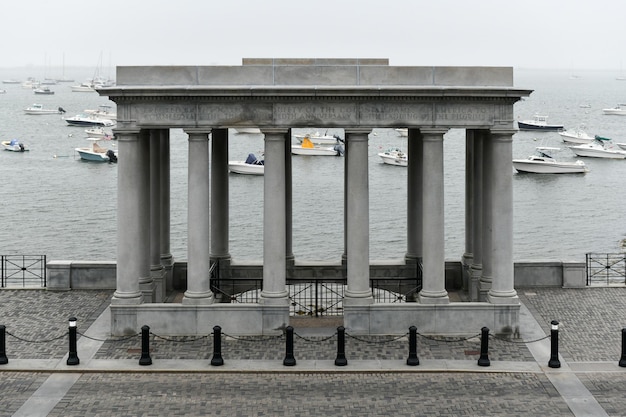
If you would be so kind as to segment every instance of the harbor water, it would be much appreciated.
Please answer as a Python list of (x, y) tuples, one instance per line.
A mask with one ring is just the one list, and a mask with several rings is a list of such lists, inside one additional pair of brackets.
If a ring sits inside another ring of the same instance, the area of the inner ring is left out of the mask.
[[(116, 228), (117, 164), (82, 162), (74, 149), (87, 144), (84, 128), (68, 126), (63, 119), (112, 102), (96, 93), (72, 92), (70, 82), (50, 86), (54, 95), (38, 95), (18, 84), (2, 84), (0, 98), (0, 140), (19, 139), (31, 149), (23, 153), (0, 151), (1, 204), (2, 208), (0, 254), (47, 255), (48, 260), (76, 260), (107, 261), (116, 259)], [(621, 252), (626, 234), (626, 160), (584, 158), (591, 171), (586, 174), (551, 175), (514, 174), (514, 260), (519, 261), (584, 261), (587, 252)], [(534, 90), (530, 97), (515, 105), (515, 118), (530, 119), (537, 113), (549, 116), (549, 122), (562, 124), (569, 130), (584, 124), (587, 132), (626, 143), (626, 116), (604, 116), (601, 110), (626, 101), (626, 81), (620, 81), (612, 71), (584, 71), (574, 74), (568, 72), (515, 69), (515, 86)], [(343, 251), (343, 157), (293, 155), (293, 251), (298, 261), (338, 261)], [(392, 129), (376, 129), (370, 134), (369, 147), (370, 224), (370, 259), (375, 260), (403, 258), (406, 248), (406, 168), (383, 164), (377, 153), (392, 147), (407, 148), (407, 139)], [(230, 174), (230, 251), (235, 261), (262, 260), (263, 224), (263, 177)], [(465, 247), (465, 131), (455, 128), (444, 136), (445, 168), (445, 259), (460, 260)], [(187, 209), (187, 138), (182, 130), (171, 130), (171, 250), (176, 260), (186, 259)], [(514, 135), (513, 158), (526, 158), (538, 146), (560, 147), (555, 157), (567, 161), (579, 159), (565, 145), (556, 132), (519, 132)], [(244, 160), (249, 153), (262, 154), (264, 137), (259, 134), (240, 134), (230, 130), (229, 159)], [(26, 115), (23, 110), (35, 102), (47, 108), (64, 107), (66, 115)], [(0, 69), (0, 79), (23, 79), (39, 76), (34, 69)], [(89, 76), (89, 70), (74, 69), (75, 85)], [(320, 133), (344, 135), (342, 129), (320, 129)], [(315, 133), (316, 129), (298, 129), (293, 132)], [(102, 146), (115, 147), (115, 141), (105, 141)]]

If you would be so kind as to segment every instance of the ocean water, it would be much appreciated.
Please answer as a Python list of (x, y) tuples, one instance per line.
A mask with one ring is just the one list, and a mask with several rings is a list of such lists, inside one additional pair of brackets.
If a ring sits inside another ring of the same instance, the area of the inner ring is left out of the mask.
[[(36, 102), (50, 108), (63, 107), (69, 116), (112, 102), (96, 93), (71, 92), (71, 82), (50, 86), (56, 94), (48, 96), (37, 95), (19, 85), (0, 84), (6, 93), (0, 95), (0, 140), (19, 138), (32, 149), (24, 154), (0, 151), (1, 202), (3, 215), (0, 254), (43, 254), (50, 260), (114, 260), (116, 256), (116, 207), (117, 165), (81, 162), (73, 149), (87, 143), (83, 128), (69, 127), (60, 115), (34, 116), (24, 114), (23, 109)], [(584, 159), (592, 171), (584, 175), (514, 175), (514, 260), (583, 260), (586, 252), (622, 252), (621, 242), (626, 238), (626, 160)], [(626, 81), (618, 81), (612, 71), (582, 71), (578, 73), (518, 69), (515, 73), (515, 86), (534, 90), (530, 97), (515, 105), (515, 118), (528, 120), (536, 113), (548, 115), (550, 121), (574, 128), (584, 123), (588, 132), (626, 143), (626, 117), (603, 115), (601, 110), (626, 101)], [(293, 250), (297, 260), (338, 261), (343, 251), (343, 157), (293, 157)], [(370, 258), (374, 260), (403, 258), (406, 248), (406, 168), (384, 165), (376, 154), (389, 147), (406, 148), (406, 139), (391, 129), (375, 129), (370, 136), (369, 149), (370, 223)], [(230, 252), (236, 261), (262, 259), (263, 177), (230, 174)], [(446, 259), (459, 260), (464, 250), (464, 215), (465, 147), (464, 130), (454, 129), (444, 137)], [(187, 141), (183, 131), (171, 130), (171, 250), (176, 259), (186, 259)], [(564, 145), (556, 132), (518, 132), (514, 137), (513, 158), (526, 158), (539, 145), (561, 147), (556, 158), (566, 160), (578, 159)], [(238, 134), (230, 131), (229, 159), (245, 159), (248, 153), (262, 153), (263, 135)], [(0, 69), (0, 79), (44, 78), (33, 69)], [(91, 76), (89, 70), (74, 69), (70, 75), (78, 82)], [(343, 135), (342, 129), (330, 129), (327, 133)]]

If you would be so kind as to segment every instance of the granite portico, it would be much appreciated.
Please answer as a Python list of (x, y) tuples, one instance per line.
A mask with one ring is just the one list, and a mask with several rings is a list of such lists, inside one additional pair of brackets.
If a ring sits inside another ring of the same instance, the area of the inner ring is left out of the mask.
[[(247, 335), (280, 333), (289, 323), (289, 295), (286, 285), (286, 269), (294, 260), (291, 243), (291, 129), (306, 127), (345, 129), (344, 198), (344, 253), (336, 255), (345, 262), (347, 284), (344, 300), (344, 326), (353, 334), (404, 334), (412, 324), (422, 333), (453, 335), (474, 333), (484, 325), (501, 334), (513, 334), (518, 328), (520, 304), (514, 287), (513, 256), (512, 143), (514, 128), (513, 104), (532, 91), (514, 88), (512, 67), (391, 67), (387, 59), (244, 59), (242, 66), (117, 67), (117, 85), (98, 90), (117, 104), (118, 122), (114, 135), (118, 138), (118, 247), (116, 289), (111, 304), (111, 330), (114, 335), (134, 333), (145, 323), (157, 333), (175, 335), (208, 334), (216, 324), (233, 334)], [(374, 303), (370, 286), (368, 158), (368, 136), (374, 128), (408, 128), (407, 241), (405, 263), (422, 264), (423, 281), (417, 302), (398, 304)], [(228, 128), (259, 127), (265, 138), (263, 287), (258, 304), (218, 304), (211, 290), (209, 269), (213, 261), (227, 266), (230, 261), (228, 242)], [(445, 287), (444, 185), (443, 144), (445, 133), (452, 128), (466, 129), (466, 249), (462, 257), (464, 281), (472, 302), (451, 302)], [(173, 128), (183, 129), (188, 136), (188, 220), (187, 287), (181, 303), (164, 303), (173, 262), (169, 246), (169, 131)]]

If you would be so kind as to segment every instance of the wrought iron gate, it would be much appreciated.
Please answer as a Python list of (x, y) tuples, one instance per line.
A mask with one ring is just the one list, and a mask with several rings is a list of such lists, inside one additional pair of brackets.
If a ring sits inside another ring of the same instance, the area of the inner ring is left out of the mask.
[(46, 287), (46, 255), (0, 255), (0, 262), (1, 266), (0, 275), (0, 287)]
[(586, 260), (587, 285), (622, 285), (626, 284), (626, 253), (586, 253)]

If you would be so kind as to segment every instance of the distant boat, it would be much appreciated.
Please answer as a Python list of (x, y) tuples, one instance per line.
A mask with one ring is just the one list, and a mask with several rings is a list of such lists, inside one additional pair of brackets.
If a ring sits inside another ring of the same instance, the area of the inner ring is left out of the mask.
[(104, 119), (100, 118), (90, 115), (80, 115), (65, 118), (66, 124), (73, 126), (94, 126), (109, 127), (115, 125), (115, 122), (109, 119)]
[(562, 137), (563, 142), (568, 143), (573, 143), (577, 144), (584, 143), (588, 143), (593, 141), (595, 138), (584, 131), (584, 125), (581, 125), (580, 127), (574, 130), (567, 130), (559, 131), (558, 134)]
[(24, 109), (25, 114), (34, 115), (43, 115), (60, 114), (65, 113), (65, 110), (61, 107), (56, 108), (58, 109), (45, 109), (43, 105), (41, 104), (33, 104), (33, 105)]
[(616, 107), (603, 109), (602, 110), (604, 115), (626, 115), (626, 108), (622, 108), (623, 104), (618, 104)]
[(305, 133), (307, 134), (297, 134), (293, 135), (296, 140), (300, 143), (302, 143), (306, 137), (315, 145), (333, 145), (341, 141), (340, 137), (336, 135), (329, 135), (325, 134), (323, 135), (317, 132), (313, 134)]
[(408, 166), (408, 155), (399, 148), (391, 148), (383, 152), (377, 154), (382, 160), (386, 164), (405, 167)]
[(593, 142), (578, 145), (574, 146), (570, 146), (570, 149), (578, 156), (601, 158), (618, 159), (626, 159), (626, 151), (615, 149), (609, 146), (608, 143), (610, 139), (602, 137), (596, 135)]
[(518, 126), (520, 130), (533, 130), (554, 131), (562, 129), (565, 127), (561, 124), (549, 124), (547, 121), (549, 116), (540, 115), (536, 114), (532, 120), (528, 120), (518, 121)]
[(90, 161), (95, 162), (117, 162), (117, 153), (111, 149), (107, 149), (102, 147), (98, 145), (99, 138), (87, 138), (88, 141), (91, 141), (91, 146), (87, 147), (74, 148), (79, 155), (82, 160)]
[(547, 147), (536, 147), (536, 154), (531, 155), (525, 159), (512, 159), (513, 166), (518, 172), (523, 173), (553, 174), (576, 173), (587, 173), (589, 170), (583, 161), (569, 162), (558, 161), (549, 154), (548, 152), (559, 150), (561, 148)]
[(229, 171), (233, 173), (248, 175), (264, 175), (264, 161), (257, 158), (254, 154), (250, 153), (245, 161), (229, 161), (228, 163)]
[(35, 94), (44, 95), (53, 95), (54, 93), (55, 92), (48, 87), (41, 87), (33, 90)]
[(344, 149), (341, 144), (337, 144), (334, 146), (324, 147), (326, 146), (314, 146), (310, 139), (305, 137), (301, 145), (292, 145), (292, 154), (299, 155), (324, 156), (340, 156), (344, 154)]
[(17, 80), (11, 79), (6, 79), (1, 82), (4, 84), (20, 84), (21, 82)]
[(6, 151), (19, 152), (24, 152), (29, 150), (27, 146), (17, 139), (13, 139), (10, 141), (2, 141), (1, 143), (4, 148)]

